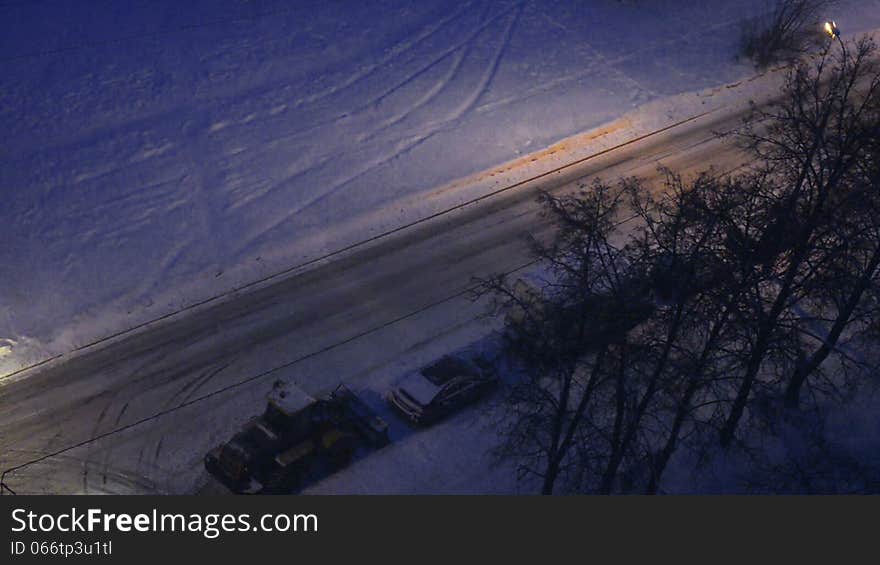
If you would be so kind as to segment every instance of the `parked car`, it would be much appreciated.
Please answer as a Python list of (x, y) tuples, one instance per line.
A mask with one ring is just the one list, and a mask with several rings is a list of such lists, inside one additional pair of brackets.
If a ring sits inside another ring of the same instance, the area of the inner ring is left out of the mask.
[(466, 405), (476, 401), (497, 385), (497, 377), (492, 373), (477, 366), (469, 361), (453, 356), (445, 356), (433, 364), (406, 376), (387, 396), (389, 403), (406, 418), (415, 424), (424, 425), (432, 424)]

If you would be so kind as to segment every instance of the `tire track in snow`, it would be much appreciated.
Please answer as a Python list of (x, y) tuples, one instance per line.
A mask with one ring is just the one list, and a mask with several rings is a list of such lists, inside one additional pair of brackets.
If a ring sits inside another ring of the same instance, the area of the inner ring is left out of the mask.
[[(392, 127), (436, 98), (438, 94), (444, 90), (457, 74), (470, 51), (474, 40), (492, 23), (510, 12), (506, 10), (486, 20), (485, 15), (481, 24), (469, 33), (465, 39), (457, 43), (404, 79), (388, 89), (379, 96), (348, 113), (336, 118), (335, 121), (362, 114), (414, 80), (453, 54), (458, 53), (446, 75), (413, 104), (402, 111), (382, 121), (378, 127), (372, 125), (372, 121), (366, 118), (367, 127), (362, 128), (357, 124), (352, 124), (347, 128), (354, 132), (372, 129), (366, 133), (357, 134), (357, 140), (359, 144), (373, 141), (377, 134)], [(316, 159), (312, 159), (303, 167), (286, 177), (259, 191), (258, 196), (248, 193), (228, 206), (228, 210), (234, 210), (257, 198), (290, 188), (293, 181), (309, 173), (323, 168), (338, 158), (338, 151), (334, 148)], [(320, 128), (313, 126), (272, 140), (273, 145), (286, 140), (293, 139)], [(245, 237), (246, 242), (258, 238), (266, 231), (270, 230), (285, 222), (289, 216), (286, 217), (255, 234)]]
[[(107, 476), (115, 472), (111, 466), (111, 457), (110, 450), (102, 450), (96, 453), (94, 445), (88, 444), (82, 457), (78, 458), (82, 463), (84, 469), (83, 476), (83, 487), (85, 491), (88, 487), (88, 474), (87, 469), (89, 465), (93, 465), (100, 469), (100, 473), (103, 477), (102, 485), (106, 484)], [(107, 400), (104, 407), (96, 419), (91, 432), (92, 437), (99, 435), (104, 419), (112, 407), (119, 403), (121, 390), (117, 390)], [(160, 359), (161, 355), (153, 353), (129, 372), (129, 377), (136, 380), (136, 376), (146, 367)], [(110, 429), (118, 428), (119, 423), (129, 407), (131, 400), (140, 392), (136, 389), (125, 401), (123, 406)], [(95, 397), (100, 398), (104, 393), (100, 393)]]
[(359, 141), (363, 142), (368, 141), (372, 141), (379, 134), (396, 125), (418, 110), (435, 99), (448, 85), (455, 77), (461, 68), (462, 64), (470, 50), (469, 46), (462, 49), (454, 59), (446, 74), (429, 89), (410, 107), (383, 121), (380, 127), (362, 136)]
[[(82, 468), (76, 481), (80, 485), (81, 493), (97, 492), (108, 493), (106, 487), (109, 479), (113, 480), (113, 485), (126, 487), (118, 494), (130, 494), (134, 492), (145, 494), (160, 494), (165, 491), (159, 488), (156, 482), (145, 475), (134, 473), (116, 466), (110, 466), (98, 473), (102, 478), (100, 487), (92, 488), (90, 484), (90, 476), (94, 474), (94, 463), (74, 454), (62, 454), (58, 456), (57, 463), (50, 466), (46, 464), (29, 470), (28, 476), (32, 485), (45, 484), (41, 487), (37, 487), (27, 491), (16, 490), (16, 494), (45, 494), (56, 492), (58, 487), (55, 469), (61, 469), (77, 466)], [(14, 449), (9, 451), (21, 453), (29, 453), (39, 457), (40, 451)], [(160, 468), (157, 474), (166, 474)]]
[[(202, 240), (202, 252), (198, 254), (199, 270), (205, 272), (209, 268), (222, 273), (221, 258), (225, 257), (225, 250), (222, 246), (223, 237), (213, 237), (221, 230), (211, 204), (214, 200), (207, 186), (210, 181), (208, 166), (202, 156), (211, 154), (211, 148), (207, 145), (208, 141), (202, 136), (198, 136), (185, 146), (183, 157), (185, 172), (177, 181), (172, 194), (184, 194), (184, 199), (165, 208), (165, 213), (183, 206), (189, 206), (192, 210), (188, 221), (198, 225), (198, 233), (207, 235), (207, 241)], [(196, 243), (190, 237), (182, 239), (174, 239), (161, 255), (158, 265), (158, 272), (166, 274), (187, 255), (187, 249)], [(143, 280), (130, 295), (141, 301), (161, 284), (157, 281)], [(185, 123), (180, 137), (184, 137), (188, 127)], [(146, 214), (144, 220), (152, 220), (153, 213)], [(182, 183), (188, 184), (188, 189), (179, 190)], [(193, 232), (188, 229), (184, 232), (188, 234)], [(186, 273), (176, 273), (180, 277)]]
[[(342, 139), (357, 139), (358, 145), (371, 140), (375, 135), (399, 122), (409, 114), (433, 100), (442, 89), (443, 85), (438, 85), (434, 94), (425, 95), (403, 112), (377, 121), (367, 114), (389, 96), (412, 82), (458, 51), (462, 60), (461, 50), (468, 51), (478, 35), (494, 22), (508, 14), (514, 8), (508, 8), (487, 19), (486, 15), (490, 12), (491, 4), (487, 3), (480, 24), (468, 32), (465, 38), (446, 48), (438, 54), (434, 51), (430, 52), (430, 60), (368, 101), (349, 111), (279, 136), (267, 139), (261, 146), (287, 150), (287, 141), (313, 138), (314, 132), (345, 121), (344, 128), (351, 135), (341, 135)], [(235, 210), (255, 200), (291, 187), (292, 181), (325, 166), (338, 157), (339, 147), (332, 147), (325, 153), (308, 159), (304, 165), (290, 174), (259, 190), (257, 194), (247, 193), (240, 197), (232, 197), (232, 202), (226, 205), (226, 210)], [(400, 49), (386, 56), (384, 62), (393, 54), (399, 57), (405, 51), (410, 51), (438, 32), (445, 25), (462, 15), (473, 3), (467, 3), (415, 41), (408, 43), (407, 49)], [(270, 123), (275, 114), (271, 113), (256, 123)], [(450, 74), (449, 81), (455, 74), (454, 68)], [(461, 62), (457, 60), (454, 67), (460, 67)], [(372, 65), (378, 69), (385, 63)], [(358, 81), (366, 79), (367, 75), (359, 77)], [(285, 111), (292, 105), (284, 104)], [(260, 237), (258, 233), (248, 237)]]
[[(396, 144), (396, 148), (390, 153), (368, 164), (353, 174), (335, 183), (326, 192), (314, 196), (293, 210), (287, 213), (280, 219), (264, 230), (255, 240), (266, 235), (270, 231), (287, 222), (292, 217), (311, 207), (319, 204), (327, 198), (338, 192), (357, 179), (407, 153), (459, 120), (473, 108), (483, 96), (496, 73), (504, 54), (508, 48), (513, 31), (524, 7), (525, 2), (520, 2), (517, 6), (505, 29), (500, 43), (482, 76), (479, 82), (472, 92), (452, 113), (442, 120), (428, 123), (426, 126), (429, 131), (400, 141)], [(253, 240), (246, 243), (252, 244)]]
[[(190, 242), (180, 242), (178, 241), (164, 254), (159, 263), (159, 272), (166, 273), (184, 257), (186, 249), (190, 246)], [(153, 291), (162, 285), (158, 280), (154, 281), (144, 280), (141, 284), (137, 286), (132, 294), (138, 301), (149, 300), (148, 307), (154, 303), (149, 296)]]
[(463, 39), (453, 44), (434, 57), (426, 64), (385, 90), (383, 93), (354, 110), (359, 111), (378, 104), (398, 90), (411, 83), (417, 78), (454, 53), (459, 52), (463, 49), (468, 50), (472, 47), (474, 40), (491, 25), (511, 12), (512, 8), (508, 8), (488, 18), (491, 6), (487, 5), (480, 19), (481, 23), (465, 35)]
[[(426, 64), (385, 90), (377, 96), (349, 111), (311, 125), (268, 140), (267, 144), (275, 144), (303, 137), (330, 125), (355, 118), (379, 104), (390, 95), (413, 81), (450, 56), (463, 48), (469, 49), (476, 37), (493, 23), (511, 12), (515, 8), (508, 8), (491, 17), (472, 30), (461, 40), (448, 47), (435, 56)], [(353, 124), (347, 127), (362, 132), (364, 128), (356, 128)], [(368, 120), (367, 128), (373, 127)]]
[[(387, 89), (379, 96), (342, 116), (347, 117), (361, 115), (389, 95), (415, 79), (457, 51), (469, 52), (475, 39), (492, 24), (510, 13), (515, 8), (509, 8), (487, 19), (489, 11), (488, 5), (482, 18), (483, 22), (468, 33), (465, 38), (450, 47), (401, 81)], [(333, 146), (322, 157), (310, 158), (304, 166), (262, 191), (260, 195), (264, 196), (295, 187), (293, 181), (315, 171), (319, 171), (326, 167), (331, 168), (334, 161), (339, 159), (339, 150)], [(242, 237), (244, 249), (270, 231), (287, 222), (297, 211), (286, 213), (268, 225), (259, 226), (259, 231)], [(355, 135), (360, 131), (373, 129), (367, 134), (360, 134), (359, 143), (364, 143), (371, 140), (377, 132), (390, 126), (374, 126), (369, 117), (365, 117), (366, 127), (358, 123), (350, 124), (347, 128)], [(297, 138), (318, 128), (315, 126), (273, 139), (270, 144), (274, 145)], [(240, 207), (242, 203), (234, 203), (229, 207), (232, 209)], [(413, 111), (411, 106), (404, 113)], [(454, 66), (453, 77), (457, 70)], [(395, 145), (400, 148), (399, 140)], [(444, 84), (438, 91), (443, 90)], [(400, 153), (399, 149), (393, 153)], [(321, 197), (320, 193), (314, 197)]]
[(442, 120), (426, 123), (427, 133), (418, 135), (403, 144), (401, 149), (389, 155), (336, 185), (328, 192), (302, 208), (303, 210), (331, 195), (363, 175), (410, 151), (414, 148), (457, 121), (467, 114), (484, 95), (496, 74), (502, 58), (509, 45), (512, 34), (518, 20), (522, 13), (525, 2), (521, 2), (517, 6), (504, 31), (501, 42), (477, 85), (472, 92), (452, 113)]
[(351, 87), (372, 74), (377, 69), (424, 42), (468, 9), (473, 2), (464, 4), (447, 16), (434, 24), (429, 26), (412, 40), (400, 43), (396, 45), (378, 61), (367, 66), (354, 73), (341, 83), (327, 88), (312, 95), (297, 100), (292, 103), (294, 108), (319, 101)]
[[(582, 40), (581, 43), (591, 51), (593, 55), (612, 75), (617, 77), (622, 83), (629, 84), (633, 87), (640, 93), (645, 93), (652, 99), (659, 97), (659, 93), (649, 88), (619, 69), (607, 59), (603, 53), (595, 48), (586, 41)], [(648, 100), (642, 101), (647, 102)]]
[[(517, 94), (492, 102), (481, 105), (475, 110), (479, 113), (487, 112), (519, 102), (573, 81), (595, 74), (595, 63), (591, 61), (591, 66), (583, 70), (572, 73), (524, 90)], [(632, 51), (624, 55), (610, 59), (606, 57), (600, 62), (608, 68), (627, 62), (640, 55), (657, 50), (659, 48), (678, 44), (682, 41), (678, 36), (674, 38), (658, 41)], [(730, 20), (700, 29), (694, 35), (706, 35), (732, 26), (739, 25), (740, 20)], [(545, 19), (553, 25), (567, 32), (571, 31), (550, 16), (544, 15)], [(616, 70), (614, 74), (626, 76), (622, 71)], [(590, 45), (586, 46), (595, 53), (595, 49)], [(719, 86), (718, 90), (724, 87)]]
[[(233, 358), (218, 367), (216, 364), (208, 368), (199, 375), (191, 379), (167, 398), (163, 404), (163, 411), (179, 404), (186, 403), (202, 388), (233, 363), (235, 359)], [(151, 451), (151, 459), (147, 469), (161, 469), (159, 458), (168, 430), (178, 428), (172, 420), (162, 425), (157, 425), (149, 430), (141, 443), (138, 455), (138, 463), (142, 464), (145, 449), (151, 445), (155, 446)]]

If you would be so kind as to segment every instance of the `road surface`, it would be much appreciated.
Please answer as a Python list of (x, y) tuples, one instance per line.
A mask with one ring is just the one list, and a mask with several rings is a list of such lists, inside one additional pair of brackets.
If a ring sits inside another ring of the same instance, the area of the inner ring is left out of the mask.
[[(446, 351), (474, 340), (492, 330), (492, 323), (481, 318), (486, 306), (466, 296), (474, 278), (514, 270), (530, 262), (525, 234), (547, 234), (534, 199), (539, 190), (565, 192), (597, 176), (608, 180), (636, 174), (659, 187), (658, 164), (686, 174), (712, 166), (724, 172), (742, 165), (744, 157), (730, 139), (717, 139), (712, 132), (732, 128), (742, 120), (740, 114), (717, 112), (607, 152), (300, 269), (281, 280), (146, 327), (4, 381), (0, 381), (0, 469), (11, 469), (4, 481), (16, 493), (139, 492), (182, 493), (204, 491), (209, 480), (201, 465), (204, 452), (233, 434), (243, 422), (263, 409), (265, 395), (276, 380), (290, 380), (315, 396), (345, 382), (375, 404), (393, 378)], [(395, 477), (393, 468), (388, 475), (360, 485), (360, 491), (402, 492), (431, 489), (423, 483), (408, 489), (407, 477)], [(476, 476), (486, 467), (477, 453), (469, 469), (458, 468), (453, 486), (436, 483), (436, 491), (467, 491), (468, 472)], [(437, 447), (457, 441), (458, 429), (439, 427), (419, 434), (437, 433)], [(484, 433), (476, 426), (470, 434)]]

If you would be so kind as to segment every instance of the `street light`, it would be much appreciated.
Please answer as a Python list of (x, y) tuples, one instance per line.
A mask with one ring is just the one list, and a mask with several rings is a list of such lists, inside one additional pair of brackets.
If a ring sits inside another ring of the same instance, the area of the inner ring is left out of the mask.
[(839, 42), (843, 53), (843, 65), (846, 65), (848, 58), (847, 51), (845, 43), (841, 40), (840, 31), (835, 21), (824, 21), (823, 28), (824, 32), (832, 39), (828, 46), (829, 50), (835, 39)]
[(832, 39), (836, 39), (840, 40), (840, 32), (836, 24), (837, 23), (833, 21), (829, 22), (825, 21), (823, 28), (826, 34), (828, 34)]

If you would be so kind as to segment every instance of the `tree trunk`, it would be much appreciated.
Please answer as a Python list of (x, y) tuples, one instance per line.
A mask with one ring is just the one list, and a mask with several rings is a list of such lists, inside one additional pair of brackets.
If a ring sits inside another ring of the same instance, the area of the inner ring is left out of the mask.
[(542, 495), (552, 495), (555, 484), (559, 471), (559, 463), (555, 460), (549, 463), (545, 472), (541, 492)]
[(638, 429), (642, 418), (647, 410), (651, 400), (656, 392), (661, 377), (666, 368), (673, 345), (677, 339), (683, 315), (684, 303), (678, 303), (671, 327), (669, 329), (662, 354), (656, 365), (649, 381), (647, 389), (641, 399), (633, 419), (629, 424), (619, 446), (614, 447), (607, 467), (603, 475), (602, 486), (602, 494), (609, 494), (613, 484), (613, 480), (617, 473), (624, 456)]
[(663, 474), (668, 463), (677, 446), (678, 437), (686, 417), (691, 408), (691, 402), (699, 387), (699, 380), (711, 354), (715, 348), (723, 330), (726, 326), (729, 319), (732, 305), (741, 288), (738, 287), (725, 303), (721, 316), (713, 326), (705, 343), (696, 367), (683, 397), (678, 406), (672, 428), (665, 444), (652, 468), (652, 473), (645, 494), (656, 494)]
[(684, 396), (680, 402), (678, 407), (671, 431), (663, 448), (658, 456), (656, 461), (652, 466), (652, 471), (649, 483), (646, 489), (646, 494), (652, 495), (656, 494), (659, 488), (660, 481), (671, 456), (677, 447), (677, 442), (680, 431), (688, 411), (690, 410), (690, 403), (698, 388), (698, 381), (695, 377), (689, 384)]
[(798, 407), (801, 389), (808, 378), (821, 365), (836, 346), (843, 331), (850, 322), (851, 316), (874, 277), (880, 262), (880, 246), (874, 251), (869, 264), (849, 298), (842, 311), (840, 311), (828, 335), (823, 341), (822, 345), (814, 352), (806, 362), (799, 365), (789, 381), (785, 394), (785, 403), (787, 407), (793, 409)]

